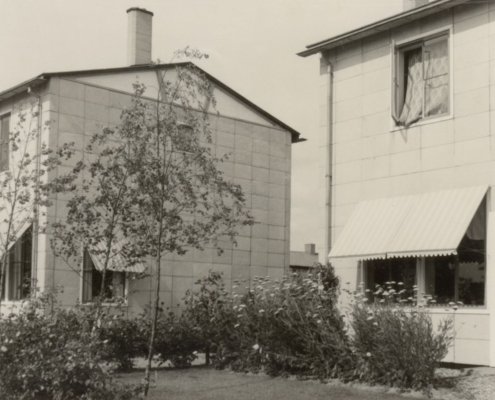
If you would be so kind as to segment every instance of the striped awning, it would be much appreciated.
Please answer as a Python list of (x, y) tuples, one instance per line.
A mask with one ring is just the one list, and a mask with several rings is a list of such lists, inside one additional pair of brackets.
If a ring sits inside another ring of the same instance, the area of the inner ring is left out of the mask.
[[(126, 255), (124, 249), (124, 241), (118, 241), (113, 243), (108, 265), (106, 270), (113, 271), (135, 273), (143, 273), (146, 267), (142, 262), (129, 259)], [(90, 256), (95, 268), (100, 271), (104, 270), (105, 254), (105, 245), (100, 243), (93, 251), (89, 250)]]
[(487, 191), (487, 186), (479, 186), (413, 195), (372, 200), (359, 203), (348, 221), (329, 254), (330, 259), (349, 257), (360, 259), (379, 259), (397, 257), (410, 257), (433, 256), (456, 254), (460, 243)]
[(12, 224), (10, 234), (8, 239), (6, 232), (7, 230), (6, 223), (2, 224), (2, 228), (0, 228), (0, 260), (3, 256), (5, 247), (5, 242), (9, 239), (8, 246), (8, 250), (9, 252), (12, 248), (23, 235), (32, 225), (32, 221), (30, 218), (26, 218), (25, 220), (17, 222), (17, 221)]

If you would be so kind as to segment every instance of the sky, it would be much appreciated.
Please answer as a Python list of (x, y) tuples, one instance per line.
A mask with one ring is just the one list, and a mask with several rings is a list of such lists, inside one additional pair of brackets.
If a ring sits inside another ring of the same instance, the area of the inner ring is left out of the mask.
[(44, 72), (126, 66), (127, 20), (126, 10), (130, 7), (142, 7), (153, 12), (153, 60), (170, 61), (175, 50), (189, 46), (210, 54), (209, 59), (200, 64), (206, 71), (282, 121), (300, 132), (307, 141), (292, 146), (291, 250), (303, 250), (304, 243), (317, 242), (318, 220), (313, 208), (319, 203), (315, 195), (319, 190), (317, 181), (318, 167), (317, 151), (319, 114), (318, 93), (319, 56), (302, 58), (295, 55), (308, 45), (401, 11), (403, 0), (121, 0), (0, 0), (0, 47), (3, 53), (0, 63), (0, 92)]

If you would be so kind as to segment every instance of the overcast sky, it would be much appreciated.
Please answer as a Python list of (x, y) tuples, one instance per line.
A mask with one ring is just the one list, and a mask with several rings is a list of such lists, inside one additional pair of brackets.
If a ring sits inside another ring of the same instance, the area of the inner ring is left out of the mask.
[(131, 0), (0, 0), (0, 46), (3, 55), (0, 60), (0, 91), (44, 72), (122, 66), (126, 66), (127, 8), (136, 6), (146, 8), (154, 13), (153, 28), (153, 58), (166, 62), (171, 59), (173, 51), (189, 45), (210, 54), (210, 59), (201, 65), (211, 74), (278, 118), (302, 133), (309, 141), (293, 146), (292, 175), (292, 213), (291, 250), (302, 250), (304, 243), (315, 242), (318, 223), (314, 214), (317, 166), (316, 151), (319, 115), (318, 110), (318, 56), (303, 58), (296, 56), (305, 46), (400, 11), (403, 0)]

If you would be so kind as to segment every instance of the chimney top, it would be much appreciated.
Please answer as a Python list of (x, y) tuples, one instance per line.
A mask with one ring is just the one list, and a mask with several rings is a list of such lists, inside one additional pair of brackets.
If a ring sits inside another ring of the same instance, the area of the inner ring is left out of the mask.
[(136, 7), (132, 7), (127, 10), (128, 20), (128, 65), (141, 65), (150, 64), (152, 60), (152, 25), (153, 13), (145, 9)]
[(130, 7), (126, 12), (128, 13), (132, 11), (138, 11), (146, 13), (152, 16), (154, 15), (153, 12), (147, 10), (143, 8), (135, 7)]
[(403, 0), (403, 11), (407, 11), (424, 5), (428, 3), (429, 3), (430, 0)]
[(304, 245), (306, 254), (314, 255), (318, 254), (315, 251), (315, 244), (313, 243), (308, 243)]

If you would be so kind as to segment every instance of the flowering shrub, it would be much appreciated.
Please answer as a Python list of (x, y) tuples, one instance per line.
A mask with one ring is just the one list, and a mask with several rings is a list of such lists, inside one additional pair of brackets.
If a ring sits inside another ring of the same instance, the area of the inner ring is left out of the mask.
[(352, 355), (349, 348), (343, 320), (335, 305), (337, 286), (338, 282), (330, 269), (322, 268), (318, 273), (304, 277), (296, 275), (278, 280), (267, 278), (255, 278), (250, 285), (243, 288), (239, 286), (243, 282), (237, 282), (231, 294), (225, 291), (220, 275), (213, 273), (198, 282), (199, 290), (189, 294), (185, 301), (186, 307), (184, 314), (193, 325), (195, 330), (203, 335), (204, 349), (212, 350), (214, 365), (220, 368), (227, 366), (240, 371), (256, 371), (263, 370), (272, 375), (288, 374), (289, 373), (323, 378), (350, 375), (352, 367)]
[(377, 287), (373, 294), (373, 302), (369, 302), (369, 296), (358, 295), (352, 309), (351, 317), (353, 333), (352, 338), (352, 344), (358, 358), (357, 365), (358, 379), (368, 382), (415, 389), (428, 389), (433, 384), (435, 368), (447, 353), (451, 341), (452, 321), (449, 319), (442, 321), (435, 330), (430, 317), (423, 308), (416, 305), (415, 299), (408, 290), (404, 289), (400, 283), (388, 282), (385, 287)]
[(81, 322), (75, 312), (56, 309), (50, 314), (43, 314), (35, 304), (27, 307), (17, 316), (12, 315), (0, 321), (0, 391), (3, 399), (68, 399), (133, 399), (138, 390), (117, 384), (103, 367), (102, 350), (105, 346), (99, 339), (83, 331)]

